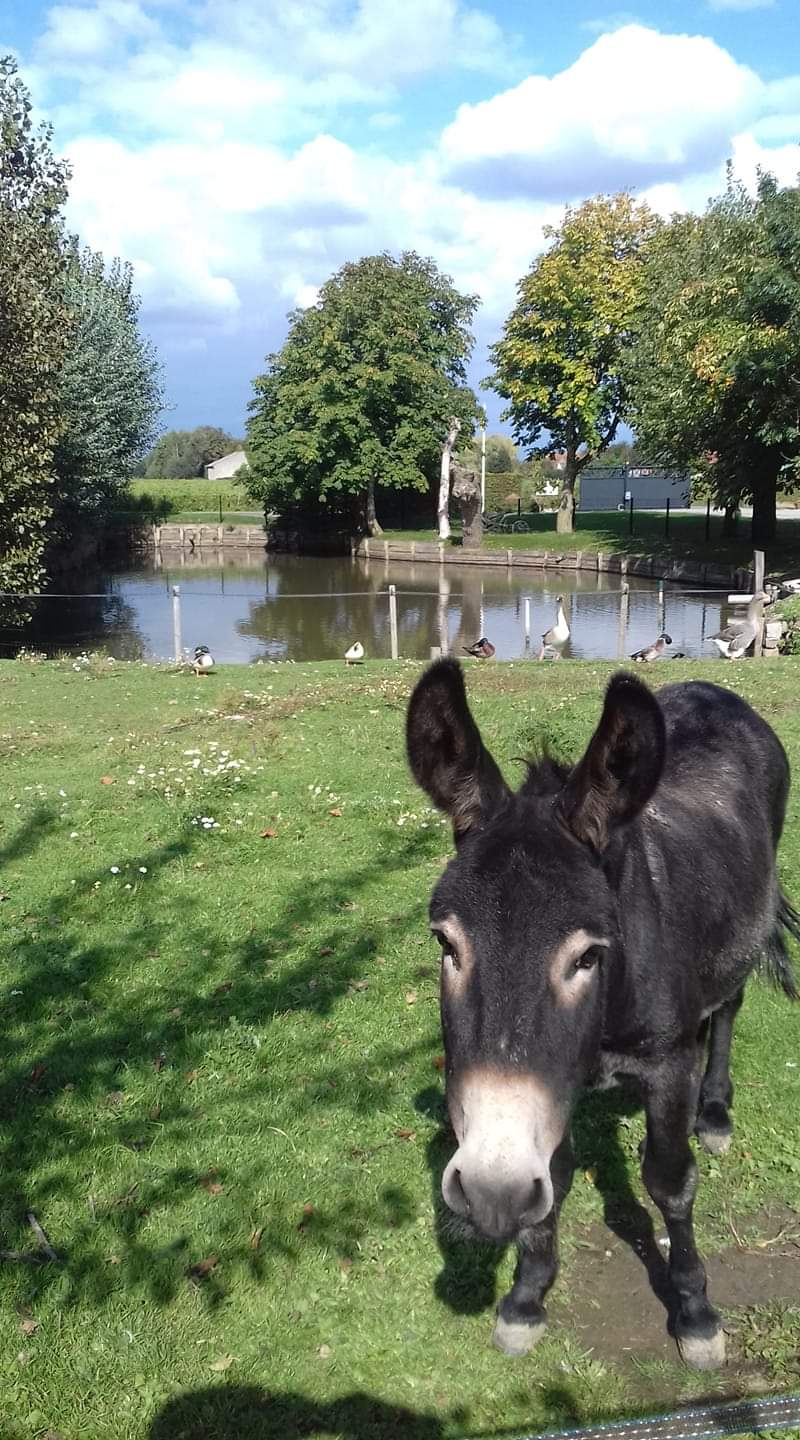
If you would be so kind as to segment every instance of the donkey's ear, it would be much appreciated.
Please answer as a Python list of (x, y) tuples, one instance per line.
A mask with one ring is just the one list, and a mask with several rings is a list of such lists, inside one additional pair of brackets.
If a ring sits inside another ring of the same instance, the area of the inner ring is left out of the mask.
[(445, 659), (434, 664), (424, 674), (412, 694), (407, 715), (407, 753), (414, 777), (438, 807), (450, 816), (456, 841), (492, 813), (511, 795), (498, 768), (485, 747), (468, 705), (461, 666), (455, 660)]
[(662, 711), (655, 697), (646, 686), (625, 673), (617, 673), (609, 683), (600, 722), (582, 759), (573, 771), (559, 800), (559, 811), (567, 826), (578, 839), (599, 852), (604, 849), (614, 828), (635, 818), (649, 800), (662, 774), (666, 749), (666, 731)]

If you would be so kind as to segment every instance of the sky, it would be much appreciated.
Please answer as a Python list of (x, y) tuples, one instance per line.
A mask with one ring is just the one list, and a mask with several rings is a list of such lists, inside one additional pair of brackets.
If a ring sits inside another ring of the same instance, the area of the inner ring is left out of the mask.
[[(383, 250), (414, 249), (433, 258), (460, 288), (481, 296), (471, 377), (475, 385), (488, 371), (486, 353), (515, 300), (516, 284), (546, 243), (543, 228), (560, 222), (565, 207), (601, 191), (631, 190), (663, 213), (701, 208), (722, 187), (727, 158), (746, 184), (763, 165), (791, 184), (800, 172), (800, 0), (632, 0), (629, 11), (586, 0), (236, 0), (89, 0), (85, 3), (0, 0), (0, 52), (15, 54), (39, 116), (52, 124), (55, 147), (73, 166), (68, 222), (86, 244), (134, 263), (144, 325), (165, 366), (166, 427), (218, 424), (242, 434), (254, 377), (285, 337), (287, 311), (314, 303), (318, 286), (346, 260)], [(497, 426), (501, 402), (487, 395), (490, 429)]]

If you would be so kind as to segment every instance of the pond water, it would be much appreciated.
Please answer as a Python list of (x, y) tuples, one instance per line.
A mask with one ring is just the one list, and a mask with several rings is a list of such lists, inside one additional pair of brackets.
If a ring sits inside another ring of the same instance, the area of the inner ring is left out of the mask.
[[(172, 654), (172, 584), (180, 585), (183, 646), (208, 645), (219, 662), (338, 659), (356, 639), (363, 643), (368, 658), (390, 655), (388, 584), (397, 585), (399, 652), (405, 658), (428, 658), (431, 647), (445, 642), (454, 654), (485, 634), (496, 647), (498, 659), (513, 659), (537, 652), (540, 635), (555, 621), (556, 596), (562, 594), (572, 634), (563, 652), (565, 658), (618, 658), (654, 641), (663, 626), (672, 637), (672, 651), (711, 658), (717, 653), (705, 638), (730, 616), (724, 593), (684, 591), (666, 584), (663, 610), (655, 583), (631, 578), (627, 627), (621, 631), (620, 577), (566, 571), (399, 562), (265, 554), (261, 549), (240, 553), (228, 563), (210, 564), (198, 556), (164, 553), (161, 565), (150, 559), (132, 567), (82, 574), (75, 588), (83, 594), (44, 599), (28, 632), (0, 631), (0, 651), (8, 656), (23, 644), (50, 652), (103, 649), (120, 659), (169, 658)], [(531, 599), (531, 646), (526, 649), (524, 628), (525, 598)]]

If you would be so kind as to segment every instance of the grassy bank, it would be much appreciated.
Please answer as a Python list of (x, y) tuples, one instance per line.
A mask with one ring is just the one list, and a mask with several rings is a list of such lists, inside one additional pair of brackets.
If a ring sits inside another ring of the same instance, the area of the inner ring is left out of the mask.
[[(600, 1225), (604, 1212), (634, 1216), (641, 1194), (634, 1161), (643, 1118), (613, 1092), (587, 1098), (578, 1119), (579, 1172), (564, 1215), (564, 1263), (549, 1338), (521, 1365), (490, 1349), (491, 1301), (510, 1277), (510, 1257), (456, 1245), (437, 1230), (432, 1201), (449, 1148), (440, 1095), (436, 952), (425, 931), (428, 893), (450, 850), (449, 832), (409, 782), (402, 755), (403, 707), (419, 666), (374, 664), (357, 671), (331, 664), (229, 669), (205, 681), (131, 664), (0, 664), (5, 805), (1, 816), (3, 949), (0, 1210), (3, 1247), (27, 1255), (38, 1248), (25, 1216), (36, 1214), (58, 1255), (56, 1263), (3, 1262), (0, 1394), (3, 1440), (46, 1435), (97, 1440), (270, 1440), (327, 1435), (426, 1440), (577, 1423), (732, 1388), (788, 1385), (798, 1379), (798, 1312), (757, 1281), (796, 1237), (800, 1192), (798, 1016), (782, 997), (753, 984), (735, 1045), (736, 1135), (728, 1158), (702, 1156), (697, 1232), (707, 1253), (737, 1249), (731, 1265), (753, 1270), (733, 1317), (734, 1375), (698, 1378), (679, 1368), (664, 1335), (664, 1314), (626, 1245)], [(476, 713), (509, 776), (521, 773), (515, 758), (544, 737), (563, 750), (586, 742), (609, 665), (471, 667)], [(800, 768), (799, 661), (668, 666), (655, 679), (705, 675), (736, 683), (774, 724)], [(800, 790), (794, 792), (780, 866), (787, 890), (800, 900)], [(607, 1302), (619, 1312), (613, 1336), (594, 1296), (607, 1267), (623, 1266)]]
[[(630, 535), (628, 515), (612, 512), (578, 512), (575, 532), (567, 535), (557, 533), (555, 514), (543, 513), (530, 517), (528, 533), (486, 534), (483, 544), (488, 548), (547, 549), (554, 552), (598, 551), (608, 553), (647, 554), (680, 560), (687, 559), (739, 566), (752, 563), (753, 547), (748, 535), (748, 521), (739, 521), (739, 537), (733, 541), (722, 538), (722, 517), (712, 516), (709, 542), (705, 540), (706, 519), (704, 513), (677, 513), (670, 517), (669, 536), (665, 535), (664, 514), (640, 512), (634, 515), (634, 534)], [(800, 567), (800, 523), (793, 519), (778, 520), (776, 541), (768, 550), (768, 568), (773, 573), (796, 573)], [(387, 530), (385, 538), (436, 541), (435, 529), (414, 531)], [(451, 544), (460, 545), (460, 533), (456, 531)]]

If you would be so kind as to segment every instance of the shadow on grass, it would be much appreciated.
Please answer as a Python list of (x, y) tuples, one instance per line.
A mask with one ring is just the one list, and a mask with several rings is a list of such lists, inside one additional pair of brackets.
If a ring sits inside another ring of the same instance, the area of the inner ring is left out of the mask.
[[(103, 942), (91, 940), (97, 884), (109, 881), (107, 866), (84, 871), (71, 886), (39, 906), (38, 916), (18, 913), (6, 936), (15, 980), (0, 1013), (0, 1225), (5, 1233), (24, 1230), (27, 1211), (36, 1210), (47, 1228), (47, 1205), (65, 1202), (73, 1213), (67, 1254), (51, 1234), (61, 1263), (13, 1266), (17, 1294), (24, 1300), (54, 1285), (67, 1302), (101, 1302), (120, 1284), (145, 1288), (156, 1302), (167, 1303), (186, 1280), (187, 1260), (197, 1260), (197, 1242), (182, 1214), (203, 1185), (225, 1187), (225, 1165), (206, 1178), (190, 1166), (163, 1162), (198, 1125), (213, 1136), (259, 1106), (270, 1075), (263, 1069), (198, 1111), (188, 1078), (220, 1038), (246, 1052), (249, 1064), (263, 1034), (280, 1045), (280, 1017), (306, 1013), (323, 1023), (372, 966), (378, 953), (422, 922), (423, 901), (399, 914), (368, 920), (357, 902), (363, 889), (434, 856), (438, 839), (431, 832), (401, 835), (392, 827), (378, 832), (369, 858), (326, 877), (303, 876), (286, 888), (277, 912), (237, 944), (227, 941), (223, 926), (199, 922), (192, 900), (169, 883), (174, 867), (188, 868), (203, 849), (198, 834), (187, 826), (175, 839), (128, 858), (129, 869), (160, 877), (151, 908), (127, 923), (123, 895), (115, 897), (120, 923)], [(333, 1104), (353, 1118), (331, 1145), (359, 1172), (359, 1117), (367, 1121), (395, 1092), (394, 1072), (413, 1062), (429, 1042), (375, 1039), (368, 1056), (321, 1043), (318, 1025), (297, 1046), (297, 1067), (307, 1071), (288, 1099), (299, 1125), (316, 1124)], [(270, 1207), (257, 1252), (240, 1233), (226, 1236), (225, 1276), (244, 1272), (259, 1280), (273, 1257), (291, 1258), (310, 1245), (352, 1261), (365, 1231), (410, 1224), (417, 1210), (405, 1187), (388, 1185), (372, 1199), (359, 1198), (357, 1184), (351, 1197), (328, 1211), (323, 1202), (301, 1227), (283, 1205)], [(98, 1147), (129, 1152), (132, 1181), (117, 1194), (95, 1194)], [(31, 855), (46, 840), (53, 818), (43, 810), (10, 841), (5, 857)], [(157, 1247), (142, 1236), (149, 1218), (175, 1214), (175, 1233), (169, 1245)], [(256, 1192), (265, 1180), (257, 1160), (239, 1167), (236, 1188)], [(152, 962), (165, 944), (184, 955), (154, 981)], [(202, 1282), (209, 1305), (221, 1299), (225, 1287), (212, 1272)], [(157, 1086), (157, 1106), (135, 1103), (135, 1091)], [(146, 977), (136, 978), (139, 958), (149, 957)], [(169, 911), (163, 905), (163, 887), (170, 887)]]
[(392, 1440), (443, 1440), (445, 1432), (442, 1423), (435, 1417), (390, 1404), (364, 1393), (355, 1393), (322, 1403), (294, 1393), (272, 1393), (258, 1388), (226, 1385), (190, 1393), (168, 1403), (152, 1424), (147, 1440), (274, 1440), (300, 1440), (323, 1433), (340, 1436), (342, 1440)]

